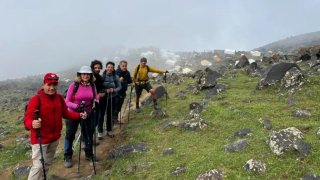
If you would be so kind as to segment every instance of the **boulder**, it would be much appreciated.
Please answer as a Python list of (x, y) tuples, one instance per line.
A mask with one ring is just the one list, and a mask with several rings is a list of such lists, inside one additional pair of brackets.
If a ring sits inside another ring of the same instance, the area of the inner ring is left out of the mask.
[(259, 120), (263, 125), (264, 128), (268, 130), (271, 130), (272, 129), (272, 125), (269, 119), (265, 118), (260, 118)]
[(241, 151), (246, 147), (248, 143), (247, 144), (247, 140), (243, 139), (239, 140), (231, 144), (229, 144), (225, 145), (225, 151), (228, 152), (237, 152)]
[(175, 170), (171, 173), (173, 176), (177, 176), (181, 174), (181, 173), (185, 173), (187, 169), (186, 167), (179, 167), (175, 168)]
[(114, 149), (111, 150), (108, 155), (108, 158), (113, 159), (121, 157), (132, 153), (143, 152), (147, 152), (148, 150), (147, 146), (145, 144), (141, 143), (139, 144), (133, 144), (123, 145)]
[(198, 84), (198, 88), (201, 90), (205, 89), (212, 88), (217, 84), (217, 79), (222, 76), (221, 74), (217, 72), (210, 69), (211, 68), (206, 68), (204, 72), (200, 78), (199, 79), (197, 83)]
[(246, 171), (252, 172), (256, 174), (260, 174), (265, 172), (266, 170), (266, 164), (258, 160), (250, 159), (250, 161), (249, 159), (243, 167)]
[(303, 138), (303, 133), (298, 129), (294, 127), (290, 127), (290, 128), (279, 130), (281, 131), (276, 132), (272, 132), (269, 138), (268, 142), (269, 146), (273, 153), (277, 154), (275, 155), (280, 155), (287, 151), (291, 149), (293, 149), (294, 143), (298, 140)]
[(292, 111), (292, 116), (300, 118), (306, 118), (311, 116), (311, 113), (310, 112), (305, 110), (298, 109), (296, 110), (293, 112)]
[(223, 174), (221, 170), (217, 169), (212, 169), (214, 170), (210, 170), (204, 173), (199, 175), (196, 179), (197, 180), (222, 180), (223, 178)]

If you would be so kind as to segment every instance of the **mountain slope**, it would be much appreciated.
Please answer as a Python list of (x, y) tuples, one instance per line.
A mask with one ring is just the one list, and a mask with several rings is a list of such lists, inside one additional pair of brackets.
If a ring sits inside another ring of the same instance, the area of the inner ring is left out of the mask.
[(313, 32), (299, 35), (290, 37), (271, 43), (255, 49), (253, 50), (263, 51), (261, 52), (272, 51), (276, 51), (289, 52), (295, 49), (302, 47), (306, 47), (320, 44), (320, 31), (316, 31), (318, 32)]

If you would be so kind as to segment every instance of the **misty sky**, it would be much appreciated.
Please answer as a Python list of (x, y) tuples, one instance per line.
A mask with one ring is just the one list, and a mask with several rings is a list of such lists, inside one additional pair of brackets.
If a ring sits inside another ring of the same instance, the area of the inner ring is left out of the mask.
[[(318, 20), (320, 1), (316, 0), (95, 0), (91, 1), (85, 0), (55, 0), (51, 1), (37, 0), (0, 0), (0, 80), (20, 77), (52, 71), (57, 71), (69, 66), (74, 65), (79, 61), (88, 63), (95, 58), (102, 59), (108, 56), (108, 51), (114, 47), (126, 47), (131, 48), (153, 46), (174, 51), (188, 50), (202, 50), (224, 49), (249, 50), (287, 37), (320, 30), (320, 24)], [(139, 60), (129, 60), (129, 62), (135, 63)]]

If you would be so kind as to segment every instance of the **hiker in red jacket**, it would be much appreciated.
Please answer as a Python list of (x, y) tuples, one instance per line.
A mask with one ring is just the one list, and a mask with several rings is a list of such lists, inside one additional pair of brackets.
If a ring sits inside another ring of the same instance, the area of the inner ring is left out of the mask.
[[(29, 180), (37, 179), (41, 179), (44, 175), (43, 166), (41, 160), (40, 143), (42, 147), (43, 158), (46, 169), (48, 169), (48, 165), (51, 164), (58, 145), (61, 134), (62, 126), (62, 118), (66, 118), (75, 120), (86, 119), (87, 115), (86, 113), (82, 113), (72, 112), (68, 111), (64, 99), (61, 95), (57, 93), (58, 82), (59, 78), (56, 74), (52, 73), (47, 73), (44, 77), (44, 81), (41, 89), (37, 93), (37, 94), (30, 98), (26, 112), (24, 116), (24, 124), (26, 128), (30, 130), (30, 135), (32, 150), (32, 156), (33, 164), (28, 177)], [(39, 115), (39, 119), (35, 119), (35, 112), (38, 111)], [(37, 138), (37, 131), (40, 130), (40, 138)], [(41, 137), (41, 143), (39, 141)]]

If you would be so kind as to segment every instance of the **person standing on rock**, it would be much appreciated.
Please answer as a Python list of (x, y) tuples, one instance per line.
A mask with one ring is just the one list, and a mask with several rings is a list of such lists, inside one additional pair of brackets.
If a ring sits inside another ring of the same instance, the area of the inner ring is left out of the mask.
[[(61, 136), (62, 126), (62, 118), (67, 118), (73, 120), (87, 119), (87, 113), (81, 113), (68, 111), (63, 96), (57, 93), (57, 90), (59, 78), (56, 73), (47, 73), (44, 77), (42, 88), (38, 91), (36, 95), (30, 98), (26, 112), (24, 116), (24, 124), (26, 128), (30, 130), (30, 141), (32, 149), (32, 158), (33, 164), (30, 171), (28, 178), (30, 180), (38, 180), (43, 178), (44, 174), (43, 168), (44, 169), (48, 170), (48, 166), (51, 165)], [(42, 162), (42, 157), (44, 162), (45, 168), (43, 167)], [(41, 135), (37, 137), (37, 132)]]
[(144, 89), (148, 92), (150, 92), (153, 102), (154, 109), (158, 109), (157, 101), (157, 97), (155, 91), (155, 89), (153, 89), (149, 81), (148, 73), (151, 72), (165, 74), (163, 73), (168, 73), (168, 71), (165, 71), (154, 68), (147, 65), (147, 59), (144, 57), (143, 56), (140, 60), (140, 64), (134, 67), (132, 77), (134, 83), (136, 95), (136, 112), (138, 113), (140, 112), (139, 103), (139, 99), (142, 93), (143, 89)]
[[(121, 123), (117, 118), (118, 118), (118, 115), (121, 110), (124, 100), (126, 97), (126, 93), (128, 86), (128, 85), (132, 83), (132, 81), (130, 73), (127, 69), (127, 64), (128, 64), (126, 60), (121, 60), (123, 61), (120, 61), (118, 68), (116, 71), (116, 75), (118, 75), (121, 83), (121, 89), (118, 93), (118, 96), (115, 97), (119, 100), (116, 100), (115, 108), (115, 112), (114, 117), (116, 122)], [(120, 114), (121, 116), (121, 113)]]

